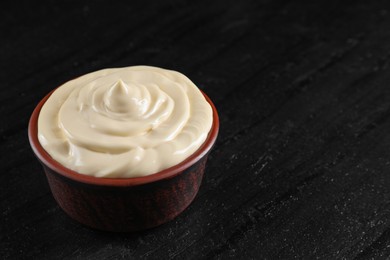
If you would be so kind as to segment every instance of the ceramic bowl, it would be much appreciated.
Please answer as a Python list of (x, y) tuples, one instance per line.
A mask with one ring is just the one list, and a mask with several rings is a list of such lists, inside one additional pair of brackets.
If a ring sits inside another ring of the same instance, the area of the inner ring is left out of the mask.
[(99, 178), (80, 174), (65, 167), (53, 159), (43, 148), (38, 141), (37, 130), (37, 121), (41, 108), (52, 92), (41, 100), (33, 112), (29, 122), (28, 130), (29, 140), (33, 151), (42, 165), (54, 198), (62, 209), (73, 219), (92, 228), (108, 231), (123, 232), (136, 231), (155, 227), (173, 219), (186, 209), (195, 198), (202, 180), (208, 155), (217, 138), (219, 127), (218, 115), (215, 107), (209, 98), (204, 94), (213, 111), (213, 124), (206, 140), (197, 151), (184, 161), (172, 167), (148, 176), (131, 178)]

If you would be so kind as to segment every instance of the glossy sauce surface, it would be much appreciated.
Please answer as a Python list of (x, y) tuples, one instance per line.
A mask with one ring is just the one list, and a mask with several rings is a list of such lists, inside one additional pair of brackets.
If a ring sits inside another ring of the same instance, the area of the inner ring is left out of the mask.
[(38, 138), (45, 150), (56, 160), (66, 167), (83, 174), (99, 177), (124, 178), (149, 175), (170, 167), (183, 161), (196, 151), (205, 140), (212, 126), (212, 109), (198, 88), (185, 76), (179, 72), (148, 66), (134, 66), (132, 67), (100, 70), (83, 76), (68, 82), (56, 89), (43, 106), (38, 121)]

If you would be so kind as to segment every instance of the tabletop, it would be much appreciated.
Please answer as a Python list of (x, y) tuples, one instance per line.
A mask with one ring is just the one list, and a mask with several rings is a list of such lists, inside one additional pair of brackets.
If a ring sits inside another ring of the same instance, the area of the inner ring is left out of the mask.
[[(263, 0), (259, 1), (49, 1), (2, 1), (0, 11), (0, 98), (0, 153), (0, 259), (206, 259), (361, 259), (390, 257), (390, 13), (390, 3), (386, 1), (336, 1), (330, 0), (308, 1)], [(57, 86), (77, 76), (104, 68), (132, 65), (150, 65), (181, 71), (214, 101), (220, 115), (220, 134), (208, 160), (204, 178), (198, 194), (192, 204), (177, 218), (159, 227), (135, 233), (110, 233), (87, 228), (69, 218), (58, 206), (52, 196), (41, 166), (31, 150), (27, 135), (28, 120), (39, 100)]]

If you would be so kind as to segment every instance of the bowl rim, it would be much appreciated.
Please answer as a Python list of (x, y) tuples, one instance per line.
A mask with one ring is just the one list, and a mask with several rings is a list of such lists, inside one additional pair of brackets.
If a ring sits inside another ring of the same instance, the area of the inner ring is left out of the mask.
[(127, 187), (141, 185), (151, 183), (170, 178), (175, 177), (207, 155), (216, 141), (219, 130), (219, 117), (215, 106), (208, 96), (202, 91), (201, 92), (212, 108), (213, 120), (212, 126), (205, 141), (204, 142), (201, 147), (186, 159), (180, 163), (156, 173), (140, 177), (124, 178), (108, 178), (91, 176), (78, 173), (64, 166), (52, 158), (43, 148), (38, 139), (38, 118), (42, 107), (47, 100), (58, 87), (47, 94), (38, 104), (35, 108), (30, 118), (28, 128), (28, 136), (31, 147), (35, 155), (39, 160), (43, 164), (55, 172), (62, 176), (77, 182), (91, 185), (102, 186)]

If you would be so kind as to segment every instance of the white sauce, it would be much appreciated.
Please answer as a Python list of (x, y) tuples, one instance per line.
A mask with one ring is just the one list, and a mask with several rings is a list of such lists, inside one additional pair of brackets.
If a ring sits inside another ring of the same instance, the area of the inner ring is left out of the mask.
[(38, 138), (44, 149), (57, 161), (66, 167), (82, 174), (98, 177), (125, 178), (143, 176), (155, 173), (179, 163), (186, 159), (200, 147), (206, 139), (212, 125), (212, 109), (198, 88), (185, 76), (179, 72), (148, 66), (136, 66), (121, 68), (100, 70), (83, 76), (68, 82), (56, 89), (41, 109), (38, 121)]

